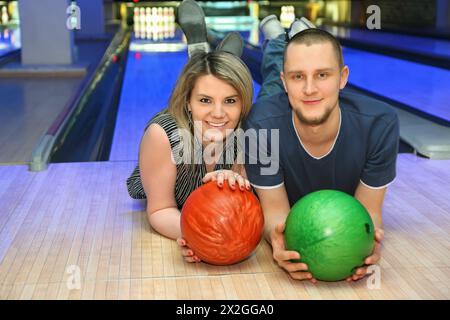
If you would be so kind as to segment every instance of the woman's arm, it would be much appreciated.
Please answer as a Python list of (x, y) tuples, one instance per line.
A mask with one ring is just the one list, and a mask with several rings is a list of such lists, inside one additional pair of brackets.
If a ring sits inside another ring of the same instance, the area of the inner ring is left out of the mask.
[(152, 228), (162, 235), (175, 240), (181, 236), (180, 223), (180, 213), (177, 207), (174, 193), (177, 173), (176, 166), (172, 159), (172, 153), (169, 140), (163, 128), (156, 124), (152, 124), (146, 131), (140, 145), (139, 162), (142, 184), (147, 197), (147, 213), (150, 224)]

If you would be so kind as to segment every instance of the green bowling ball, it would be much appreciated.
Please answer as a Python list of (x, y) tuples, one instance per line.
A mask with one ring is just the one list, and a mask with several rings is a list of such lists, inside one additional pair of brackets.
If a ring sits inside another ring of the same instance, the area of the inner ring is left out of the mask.
[(291, 209), (286, 222), (285, 233), (286, 249), (300, 252), (300, 261), (307, 264), (314, 278), (324, 281), (337, 281), (345, 279), (354, 273), (357, 268), (364, 265), (365, 258), (371, 255), (375, 241), (373, 221), (367, 211), (357, 199), (343, 192), (332, 190), (321, 190), (309, 194), (300, 199)]

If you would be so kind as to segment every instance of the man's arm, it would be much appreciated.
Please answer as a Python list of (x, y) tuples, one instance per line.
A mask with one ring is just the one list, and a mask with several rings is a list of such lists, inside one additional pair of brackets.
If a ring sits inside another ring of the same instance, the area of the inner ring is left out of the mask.
[(295, 251), (287, 251), (285, 247), (284, 233), (285, 223), (287, 217), (289, 213), (290, 209), (287, 193), (284, 184), (281, 186), (269, 189), (264, 189), (255, 187), (256, 193), (257, 193), (263, 210), (265, 221), (265, 225), (264, 236), (268, 243), (272, 246), (273, 258), (281, 268), (285, 269), (293, 279), (302, 280), (309, 279), (314, 282), (316, 281), (309, 272), (305, 272), (308, 268), (306, 264), (302, 263), (294, 263), (290, 260), (300, 259), (300, 254)]
[(258, 196), (264, 213), (265, 223), (264, 237), (271, 245), (270, 234), (275, 228), (279, 224), (285, 222), (290, 210), (290, 208), (287, 194), (284, 184), (278, 187), (267, 189), (255, 188), (256, 192)]
[(375, 228), (379, 228), (382, 229), (382, 207), (387, 187), (379, 188), (371, 188), (367, 186), (360, 182), (355, 192), (354, 197), (359, 200), (369, 213), (373, 221)]
[[(376, 264), (381, 258), (381, 245), (384, 235), (382, 220), (382, 208), (387, 187), (377, 188), (371, 188), (360, 182), (355, 192), (355, 198), (360, 201), (369, 213), (373, 221), (375, 229), (375, 243), (372, 255), (366, 258), (364, 262), (368, 265)], [(359, 280), (367, 274), (367, 267), (362, 267), (357, 269), (353, 275), (347, 279), (348, 281), (355, 280)]]

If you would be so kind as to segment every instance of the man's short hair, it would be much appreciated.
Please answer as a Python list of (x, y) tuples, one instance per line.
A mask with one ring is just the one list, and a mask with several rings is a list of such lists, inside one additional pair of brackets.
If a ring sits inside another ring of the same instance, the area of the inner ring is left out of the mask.
[(314, 28), (309, 28), (311, 29), (306, 29), (294, 35), (288, 42), (285, 48), (283, 66), (286, 60), (286, 53), (289, 45), (294, 44), (305, 44), (307, 47), (313, 44), (329, 42), (332, 46), (338, 62), (340, 69), (342, 69), (344, 65), (343, 58), (342, 49), (339, 42), (333, 35), (326, 31), (320, 29)]

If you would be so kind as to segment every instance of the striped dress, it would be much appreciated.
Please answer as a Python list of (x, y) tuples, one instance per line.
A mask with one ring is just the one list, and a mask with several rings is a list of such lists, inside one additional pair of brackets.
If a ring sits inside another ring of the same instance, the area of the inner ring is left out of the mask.
[[(203, 184), (202, 178), (208, 173), (202, 156), (202, 164), (195, 164), (187, 165), (180, 163), (176, 165), (177, 173), (174, 193), (176, 202), (179, 209), (181, 209), (188, 196), (197, 188)], [(176, 122), (172, 115), (165, 113), (158, 113), (148, 123), (145, 130), (152, 124), (157, 124), (163, 128), (169, 139), (172, 154), (180, 154), (181, 140), (178, 134), (178, 127)], [(126, 182), (129, 195), (134, 199), (146, 199), (146, 195), (143, 188), (140, 175), (139, 165), (138, 164)], [(229, 162), (227, 165), (225, 159), (226, 151), (232, 150), (234, 159), (236, 159), (238, 150), (238, 145), (235, 139), (226, 139), (233, 142), (225, 145), (225, 149), (222, 153), (222, 163), (216, 164), (214, 170), (222, 170), (220, 169), (230, 170), (232, 166)], [(195, 166), (193, 171), (191, 166)]]

